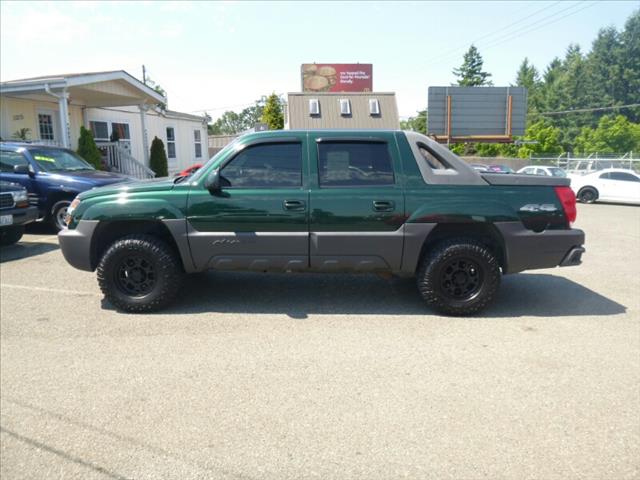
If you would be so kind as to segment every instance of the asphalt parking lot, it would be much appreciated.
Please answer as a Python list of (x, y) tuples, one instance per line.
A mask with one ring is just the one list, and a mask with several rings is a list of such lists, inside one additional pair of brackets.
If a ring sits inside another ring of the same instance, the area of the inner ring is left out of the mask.
[(505, 277), (497, 303), (481, 316), (467, 319), (435, 316), (422, 305), (412, 281), (371, 276), (273, 275), (213, 273), (191, 277), (178, 303), (163, 313), (139, 316), (118, 313), (102, 300), (94, 274), (73, 270), (62, 258), (55, 235), (39, 227), (0, 254), (1, 420), (0, 476), (4, 479), (78, 478), (195, 479), (372, 479), (413, 478), (428, 479), (613, 479), (640, 477), (640, 207), (595, 204), (579, 206), (577, 226), (587, 232), (587, 252), (581, 267), (537, 271)]

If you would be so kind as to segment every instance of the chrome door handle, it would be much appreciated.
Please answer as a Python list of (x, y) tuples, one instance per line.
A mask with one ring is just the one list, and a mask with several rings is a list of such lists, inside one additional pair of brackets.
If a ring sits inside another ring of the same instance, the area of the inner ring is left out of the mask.
[(395, 203), (392, 201), (373, 201), (373, 210), (376, 211), (393, 211), (395, 208)]
[(305, 210), (306, 206), (305, 202), (301, 200), (286, 200), (283, 202), (283, 206), (285, 210), (295, 210), (293, 211)]

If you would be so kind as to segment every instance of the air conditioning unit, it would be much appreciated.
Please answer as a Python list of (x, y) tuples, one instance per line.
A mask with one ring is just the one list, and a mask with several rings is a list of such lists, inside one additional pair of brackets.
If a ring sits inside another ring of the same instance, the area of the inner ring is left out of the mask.
[(340, 108), (340, 114), (343, 116), (347, 116), (351, 115), (350, 99), (341, 99), (339, 100)]
[(370, 115), (374, 116), (376, 115), (380, 115), (380, 107), (378, 99), (369, 99), (369, 107)]
[(320, 107), (319, 100), (317, 99), (309, 99), (309, 114), (312, 116), (320, 115)]

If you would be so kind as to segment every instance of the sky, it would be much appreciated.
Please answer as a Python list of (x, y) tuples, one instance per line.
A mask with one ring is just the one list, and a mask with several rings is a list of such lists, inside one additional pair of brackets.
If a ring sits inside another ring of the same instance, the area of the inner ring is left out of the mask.
[(562, 56), (572, 41), (587, 52), (599, 29), (610, 25), (621, 30), (630, 14), (640, 7), (640, 1), (594, 1), (590, 0), (497, 2), (187, 2), (18, 2), (0, 1), (0, 81), (52, 74), (115, 70), (124, 70), (141, 79), (143, 63), (150, 77), (167, 91), (169, 109), (198, 114), (206, 112), (215, 119), (226, 110), (239, 111), (264, 95), (300, 91), (300, 64), (305, 63), (373, 63), (373, 91), (395, 91), (402, 119), (426, 107), (428, 86), (446, 86), (456, 81), (451, 69), (461, 65), (464, 52), (474, 42), (485, 60), (484, 69), (492, 74), (495, 86), (512, 84), (519, 65), (526, 56), (541, 72), (555, 56)]

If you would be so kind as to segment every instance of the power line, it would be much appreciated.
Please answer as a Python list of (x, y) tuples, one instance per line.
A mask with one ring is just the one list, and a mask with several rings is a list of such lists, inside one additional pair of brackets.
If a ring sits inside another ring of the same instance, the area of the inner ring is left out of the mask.
[[(520, 30), (516, 32), (511, 32), (505, 35), (495, 38), (486, 45), (479, 47), (484, 50), (492, 48), (505, 42), (514, 39), (531, 32), (545, 27), (592, 6), (598, 2), (594, 2), (570, 12), (556, 19), (552, 18), (559, 14), (579, 6), (587, 0), (583, 0), (537, 20), (525, 26)], [(438, 61), (427, 64), (427, 66), (436, 63), (440, 63), (445, 60), (448, 60), (455, 57), (450, 55), (450, 56), (443, 57)], [(548, 19), (553, 19), (549, 22), (541, 23)]]
[(615, 110), (622, 109), (640, 107), (640, 102), (635, 104), (631, 104), (615, 106), (603, 107), (599, 107), (579, 109), (568, 110), (551, 112), (541, 112), (537, 115), (556, 115), (572, 113), (577, 113), (599, 111)]
[[(543, 24), (537, 27), (533, 28), (529, 28), (539, 23), (540, 22), (535, 22), (531, 24), (523, 31), (518, 32), (514, 35), (512, 34), (508, 35), (502, 39), (492, 44), (486, 45), (482, 48), (485, 50), (489, 49), (506, 42), (519, 37), (536, 30), (546, 27), (563, 19), (567, 17), (578, 13), (582, 11), (595, 5), (598, 1), (585, 5), (581, 8), (570, 12), (560, 17)], [(568, 9), (566, 9), (556, 13), (560, 13)], [(576, 4), (571, 7), (577, 6), (581, 4)]]
[[(497, 33), (504, 33), (505, 30), (508, 30), (517, 25), (535, 16), (539, 13), (553, 7), (561, 2), (563, 0), (559, 0), (536, 11), (517, 20), (516, 21), (501, 28), (488, 33), (475, 39), (470, 42), (472, 44), (489, 37)], [(431, 60), (427, 60), (427, 66), (437, 61), (440, 59), (448, 57), (450, 53), (457, 52), (464, 48), (468, 48), (469, 42), (466, 43), (447, 51), (440, 55), (432, 58)]]

